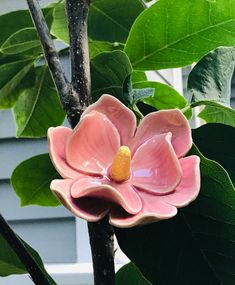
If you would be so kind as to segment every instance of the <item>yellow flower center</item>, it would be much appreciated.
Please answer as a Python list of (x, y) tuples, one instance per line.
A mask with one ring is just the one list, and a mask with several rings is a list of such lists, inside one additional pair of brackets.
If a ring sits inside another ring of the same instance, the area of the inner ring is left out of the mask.
[(122, 182), (128, 180), (130, 176), (130, 169), (131, 157), (131, 153), (130, 149), (126, 146), (121, 146), (118, 150), (114, 158), (111, 166), (110, 173), (111, 179), (117, 182)]

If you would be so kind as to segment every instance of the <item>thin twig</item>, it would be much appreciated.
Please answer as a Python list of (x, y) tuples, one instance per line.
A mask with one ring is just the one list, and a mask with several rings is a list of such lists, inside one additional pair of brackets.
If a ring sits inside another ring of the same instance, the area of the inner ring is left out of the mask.
[(73, 127), (79, 122), (81, 111), (78, 95), (72, 92), (72, 87), (68, 81), (64, 73), (60, 60), (50, 33), (40, 6), (37, 0), (27, 0), (29, 10), (39, 37), (44, 54), (46, 60), (53, 79), (58, 92), (63, 109), (66, 111), (68, 119)]
[(32, 256), (28, 251), (21, 239), (20, 239), (10, 227), (1, 214), (0, 215), (0, 233), (2, 236), (13, 250), (16, 254), (30, 275), (32, 279), (33, 282), (37, 285), (47, 285), (56, 284), (51, 282), (50, 282), (45, 272), (44, 273), (35, 260)]

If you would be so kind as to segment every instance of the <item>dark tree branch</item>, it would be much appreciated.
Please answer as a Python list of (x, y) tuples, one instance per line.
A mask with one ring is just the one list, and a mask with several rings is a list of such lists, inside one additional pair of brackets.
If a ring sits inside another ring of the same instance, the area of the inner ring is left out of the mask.
[(90, 0), (66, 0), (66, 9), (68, 21), (68, 25), (70, 42), (71, 70), (73, 91), (79, 95), (79, 100), (81, 109), (85, 111), (85, 108), (91, 104), (90, 75), (89, 50), (88, 45), (87, 24), (89, 9)]
[(38, 34), (44, 54), (46, 60), (53, 79), (58, 92), (63, 109), (66, 111), (68, 119), (73, 127), (79, 122), (81, 111), (81, 107), (79, 101), (78, 95), (73, 92), (72, 88), (67, 79), (62, 68), (60, 60), (53, 41), (40, 6), (37, 0), (27, 0), (29, 10)]
[[(63, 106), (68, 116), (71, 126), (74, 127), (79, 121), (81, 114), (91, 102), (89, 53), (88, 47), (87, 24), (90, 0), (66, 0), (66, 7), (68, 22), (70, 41), (71, 72), (72, 78), (71, 86), (67, 81), (62, 70), (60, 62), (43, 15), (37, 0), (27, 0), (30, 11), (41, 42), (48, 65), (55, 82)], [(106, 217), (101, 221), (97, 223), (88, 223), (94, 271), (94, 285), (115, 285), (114, 259), (113, 230)]]
[(108, 216), (102, 220), (98, 222), (94, 223), (88, 223), (88, 228), (89, 232), (93, 263), (94, 273), (94, 285), (114, 285), (115, 283), (114, 257), (114, 237), (113, 239), (114, 233), (113, 228), (109, 225)]
[(52, 284), (48, 279), (45, 274), (42, 270), (38, 265), (32, 256), (28, 251), (22, 241), (14, 232), (10, 227), (1, 214), (0, 215), (0, 233), (7, 242), (11, 247), (27, 270), (31, 277), (33, 282), (37, 285), (50, 285)]

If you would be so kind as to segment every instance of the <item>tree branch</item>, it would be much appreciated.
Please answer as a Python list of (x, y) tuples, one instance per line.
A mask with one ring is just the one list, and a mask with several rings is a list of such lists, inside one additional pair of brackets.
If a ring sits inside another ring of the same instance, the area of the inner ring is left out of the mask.
[(56, 283), (51, 283), (45, 274), (34, 259), (31, 254), (30, 254), (22, 241), (14, 232), (10, 227), (1, 214), (0, 215), (0, 233), (7, 242), (11, 247), (27, 270), (31, 277), (33, 282), (37, 285), (49, 285), (54, 284)]
[[(66, 0), (66, 9), (67, 13), (70, 43), (71, 70), (73, 91), (79, 95), (81, 110), (84, 110), (91, 102), (90, 77), (89, 51), (88, 47), (87, 24), (90, 0)], [(88, 223), (88, 227), (90, 239), (94, 273), (94, 285), (115, 285), (114, 257), (113, 230), (108, 221), (107, 217), (97, 223)]]
[(91, 100), (90, 73), (89, 50), (88, 45), (87, 24), (89, 9), (90, 0), (66, 0), (66, 10), (67, 14), (70, 43), (71, 70), (73, 91), (79, 95), (79, 99), (81, 110), (85, 110), (85, 108), (91, 104)]
[[(72, 86), (69, 85), (64, 75), (52, 40), (47, 26), (37, 0), (27, 0), (29, 8), (41, 42), (47, 62), (55, 82), (61, 101), (68, 116), (71, 126), (74, 127), (79, 121), (81, 114), (91, 102), (89, 52), (88, 46), (87, 25), (90, 0), (66, 0), (66, 10), (68, 19), (68, 23), (70, 42), (70, 47)], [(97, 223), (88, 223), (93, 263), (95, 285), (115, 285), (114, 257), (113, 230), (106, 217), (101, 221)]]
[(37, 0), (27, 0), (27, 2), (31, 16), (38, 34), (44, 54), (46, 60), (51, 74), (55, 84), (62, 105), (67, 115), (69, 121), (73, 127), (79, 122), (81, 111), (81, 107), (79, 101), (78, 94), (75, 94), (72, 90), (72, 88), (66, 77), (62, 68), (60, 60), (53, 41), (40, 6)]
[(113, 228), (109, 225), (108, 217), (103, 218), (105, 219), (95, 223), (88, 223), (88, 227), (92, 254), (94, 273), (94, 285), (114, 285), (115, 283), (114, 257), (114, 237), (113, 239), (114, 233)]

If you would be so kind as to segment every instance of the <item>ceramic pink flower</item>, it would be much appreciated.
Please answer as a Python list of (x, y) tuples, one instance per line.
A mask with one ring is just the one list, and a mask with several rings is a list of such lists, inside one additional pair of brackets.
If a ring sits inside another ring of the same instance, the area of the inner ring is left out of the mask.
[(118, 100), (108, 95), (103, 95), (96, 103), (88, 107), (84, 113), (80, 122), (74, 130), (64, 127), (50, 128), (48, 132), (49, 144), (49, 152), (53, 163), (57, 170), (64, 179), (52, 180), (51, 189), (63, 204), (77, 216), (92, 222), (98, 221), (108, 214), (112, 225), (119, 227), (130, 227), (173, 217), (177, 212), (177, 208), (185, 206), (195, 199), (199, 193), (200, 185), (199, 157), (195, 156), (184, 157), (191, 147), (192, 143), (190, 127), (183, 114), (178, 110), (168, 110), (160, 111), (147, 115), (136, 129), (135, 115)]

